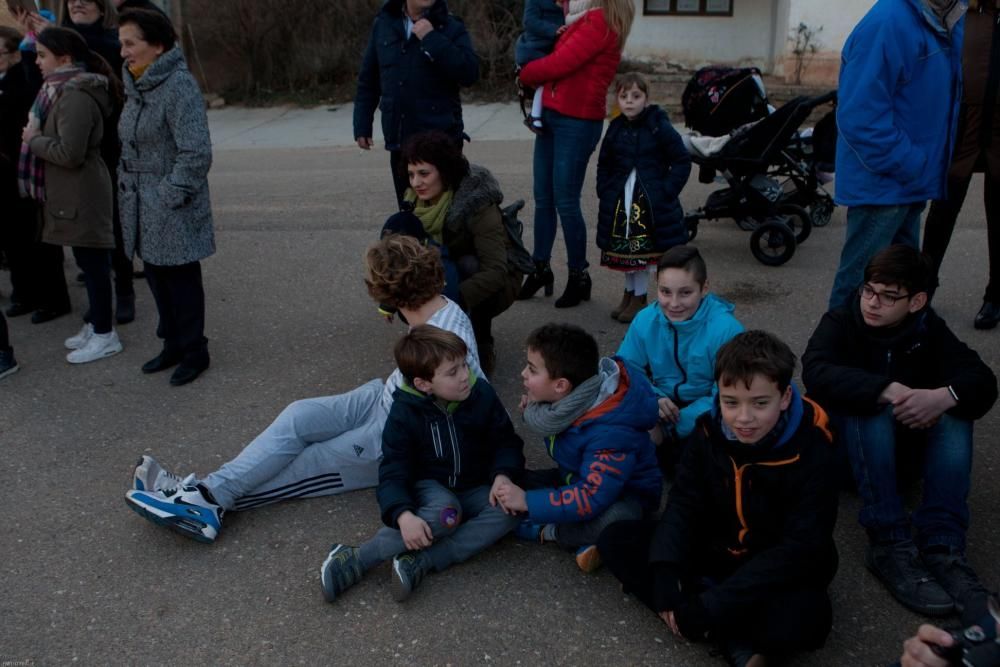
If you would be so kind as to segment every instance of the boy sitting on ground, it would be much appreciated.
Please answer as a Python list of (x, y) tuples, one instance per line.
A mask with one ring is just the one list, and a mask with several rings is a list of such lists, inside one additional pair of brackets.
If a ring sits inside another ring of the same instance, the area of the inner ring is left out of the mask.
[(733, 305), (708, 291), (707, 267), (698, 250), (691, 246), (676, 246), (662, 255), (657, 265), (657, 302), (638, 312), (618, 350), (618, 357), (648, 372), (658, 399), (659, 424), (649, 433), (659, 448), (660, 461), (669, 469), (680, 457), (681, 444), (691, 435), (698, 417), (711, 409), (714, 398), (713, 372), (716, 354), (720, 347), (744, 328), (733, 315)]
[[(969, 625), (984, 613), (988, 594), (965, 557), (974, 421), (987, 413), (997, 398), (996, 376), (977, 354), (957, 338), (927, 303), (932, 272), (929, 258), (910, 246), (893, 245), (876, 254), (865, 268), (864, 281), (850, 305), (826, 312), (809, 341), (803, 360), (803, 381), (810, 395), (828, 407), (847, 452), (862, 501), (859, 520), (869, 534), (866, 564), (901, 604), (925, 615), (946, 615), (957, 609)], [(897, 453), (906, 453), (912, 462), (915, 451), (923, 456), (923, 501), (910, 520), (898, 490)]]
[(719, 398), (712, 410), (700, 417), (693, 438), (683, 454), (662, 520), (618, 523), (601, 534), (598, 545), (602, 558), (628, 591), (660, 616), (676, 636), (694, 641), (709, 640), (721, 647), (732, 665), (760, 665), (763, 655), (819, 649), (831, 628), (832, 611), (827, 589), (838, 565), (833, 537), (838, 493), (835, 477), (829, 474), (834, 452), (825, 412), (815, 404), (800, 397), (791, 381), (796, 359), (786, 344), (764, 331), (750, 331), (737, 335), (718, 352), (714, 372)]
[(499, 486), (496, 494), (506, 509), (528, 514), (516, 531), (519, 538), (556, 543), (567, 550), (576, 550), (576, 564), (588, 573), (601, 565), (595, 543), (602, 530), (613, 522), (638, 518), (658, 509), (663, 481), (648, 433), (656, 421), (656, 398), (644, 373), (617, 358), (599, 358), (597, 341), (581, 328), (567, 324), (548, 324), (532, 332), (527, 341), (527, 364), (522, 373), (525, 392), (521, 404), (524, 420), (533, 430), (545, 435), (545, 448), (559, 468), (525, 473), (524, 488), (508, 481)]
[[(126, 493), (127, 505), (148, 520), (203, 543), (213, 543), (221, 529), (224, 511), (247, 510), (283, 500), (336, 494), (377, 485), (383, 426), (402, 376), (397, 368), (385, 382), (376, 378), (346, 393), (299, 400), (288, 405), (267, 428), (246, 445), (236, 457), (205, 477), (182, 477), (164, 469), (154, 457), (142, 455), (133, 473), (133, 488)], [(439, 253), (409, 236), (391, 235), (370, 246), (365, 257), (365, 283), (371, 298), (398, 311), (409, 325), (431, 324), (459, 335), (468, 347), (466, 361), (474, 373), (482, 379), (472, 324), (458, 305), (441, 294), (444, 284), (444, 271)]]
[(383, 443), (377, 495), (384, 527), (359, 548), (335, 543), (321, 568), (321, 584), (326, 600), (332, 602), (377, 564), (392, 558), (391, 588), (394, 599), (404, 601), (431, 570), (439, 572), (482, 551), (512, 530), (519, 520), (498, 504), (497, 489), (523, 470), (523, 442), (515, 432), (507, 412), (490, 385), (476, 378), (466, 364), (467, 345), (455, 334), (427, 325), (415, 327), (395, 345), (395, 359), (405, 379), (395, 393), (395, 398), (382, 433)]

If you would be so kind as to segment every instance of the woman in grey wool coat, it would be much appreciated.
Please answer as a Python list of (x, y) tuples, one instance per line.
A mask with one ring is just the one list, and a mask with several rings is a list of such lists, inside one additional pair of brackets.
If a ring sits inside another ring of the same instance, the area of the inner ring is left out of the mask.
[(175, 42), (173, 26), (163, 14), (146, 10), (135, 10), (122, 13), (119, 33), (125, 65), (123, 72), (126, 99), (119, 125), (122, 152), (119, 167), (119, 200), (125, 252), (130, 256), (135, 252), (142, 258), (159, 317), (157, 335), (164, 340), (161, 353), (141, 366), (144, 373), (153, 373), (176, 366), (169, 383), (176, 386), (193, 381), (210, 365), (204, 329), (205, 309), (200, 260), (213, 254), (215, 246), (207, 175), (212, 161), (211, 144), (202, 94)]

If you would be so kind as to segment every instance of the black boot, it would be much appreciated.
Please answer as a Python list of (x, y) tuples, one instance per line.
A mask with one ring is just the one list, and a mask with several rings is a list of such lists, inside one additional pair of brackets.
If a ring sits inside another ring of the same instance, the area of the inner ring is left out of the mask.
[(135, 318), (135, 294), (116, 295), (116, 322), (119, 324), (124, 324), (132, 322)]
[(997, 326), (1000, 321), (1000, 303), (985, 301), (977, 314), (974, 321), (974, 327), (977, 329), (991, 329)]
[(517, 298), (519, 300), (524, 300), (532, 298), (539, 289), (545, 287), (544, 296), (552, 296), (554, 289), (554, 277), (548, 262), (536, 261), (534, 271), (526, 277)]
[(555, 301), (555, 308), (567, 308), (576, 306), (582, 301), (589, 301), (590, 299), (592, 286), (591, 279), (587, 270), (581, 271), (570, 271), (565, 291), (560, 298)]

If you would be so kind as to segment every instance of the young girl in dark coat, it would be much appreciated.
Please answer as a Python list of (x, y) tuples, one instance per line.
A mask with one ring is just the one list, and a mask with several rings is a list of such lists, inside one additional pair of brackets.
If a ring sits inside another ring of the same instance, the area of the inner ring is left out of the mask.
[(597, 176), (597, 191), (600, 202), (596, 245), (602, 250), (601, 265), (625, 273), (625, 288), (622, 301), (611, 313), (612, 318), (628, 324), (647, 303), (647, 267), (654, 269), (660, 255), (672, 247), (686, 243), (687, 234), (678, 197), (690, 174), (691, 160), (681, 138), (671, 124), (667, 113), (657, 105), (648, 105), (648, 83), (639, 73), (626, 73), (616, 83), (617, 99), (621, 114), (610, 123), (600, 149)]

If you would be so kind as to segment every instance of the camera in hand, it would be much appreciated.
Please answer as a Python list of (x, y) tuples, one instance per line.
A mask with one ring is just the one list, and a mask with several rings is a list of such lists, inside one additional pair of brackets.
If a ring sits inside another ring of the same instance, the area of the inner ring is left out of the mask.
[[(1000, 602), (995, 595), (989, 599), (988, 607), (993, 623), (992, 627), (985, 628), (980, 625), (973, 625), (960, 630), (952, 631), (953, 645), (949, 647), (932, 646), (935, 653), (947, 659), (951, 665), (971, 667), (1000, 667), (1000, 640), (997, 636), (996, 625), (1000, 623)], [(984, 619), (986, 626), (990, 624)]]

